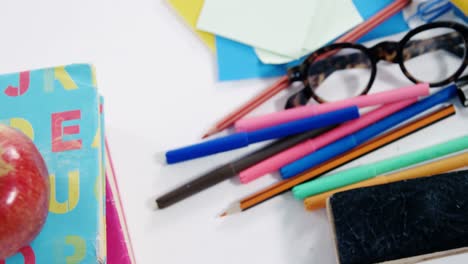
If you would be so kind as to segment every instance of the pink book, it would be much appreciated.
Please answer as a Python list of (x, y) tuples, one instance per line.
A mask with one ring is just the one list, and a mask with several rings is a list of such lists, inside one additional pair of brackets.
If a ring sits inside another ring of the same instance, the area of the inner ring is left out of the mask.
[(106, 142), (106, 220), (107, 242), (107, 263), (112, 264), (136, 264), (134, 254), (122, 205), (119, 191), (115, 175), (115, 173), (107, 141)]

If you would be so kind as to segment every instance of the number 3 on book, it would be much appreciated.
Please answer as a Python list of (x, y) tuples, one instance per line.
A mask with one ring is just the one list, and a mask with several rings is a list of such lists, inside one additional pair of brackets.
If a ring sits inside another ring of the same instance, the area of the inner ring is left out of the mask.
[(86, 244), (85, 240), (81, 237), (77, 236), (67, 236), (66, 239), (66, 244), (70, 245), (74, 247), (74, 254), (71, 256), (66, 257), (66, 264), (76, 264), (81, 263), (81, 261), (85, 258), (86, 254)]

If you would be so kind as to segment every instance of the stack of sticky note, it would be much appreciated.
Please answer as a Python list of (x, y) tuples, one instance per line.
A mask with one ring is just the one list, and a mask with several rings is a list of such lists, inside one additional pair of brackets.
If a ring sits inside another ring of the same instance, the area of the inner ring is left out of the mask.
[[(288, 67), (298, 63), (304, 56), (325, 45), (347, 32), (390, 4), (394, 0), (378, 0), (374, 1), (358, 0), (332, 0), (328, 1), (286, 0), (168, 0), (170, 4), (200, 37), (216, 54), (218, 66), (219, 80), (236, 80), (259, 77), (271, 77), (284, 75)], [(365, 40), (385, 36), (403, 31), (409, 28), (400, 12), (363, 38)]]

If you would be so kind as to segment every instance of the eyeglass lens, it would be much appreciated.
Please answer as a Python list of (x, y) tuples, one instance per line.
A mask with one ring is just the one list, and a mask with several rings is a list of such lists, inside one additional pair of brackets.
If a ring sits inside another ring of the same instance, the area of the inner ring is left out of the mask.
[(456, 73), (461, 66), (466, 55), (466, 44), (461, 33), (450, 28), (435, 28), (423, 31), (410, 38), (403, 48), (403, 56), (404, 66), (410, 75), (419, 82), (437, 83), (446, 80)]

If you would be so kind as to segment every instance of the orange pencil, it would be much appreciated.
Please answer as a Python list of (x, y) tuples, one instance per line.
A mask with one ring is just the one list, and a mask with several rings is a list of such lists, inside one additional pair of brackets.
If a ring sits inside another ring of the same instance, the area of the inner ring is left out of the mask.
[(221, 216), (225, 216), (231, 214), (241, 212), (261, 203), (273, 197), (289, 190), (293, 187), (299, 184), (321, 175), (353, 160), (367, 154), (408, 135), (455, 114), (455, 108), (451, 105), (450, 105), (426, 115), (423, 117), (385, 134), (344, 154), (341, 156), (321, 164), (306, 172), (289, 179), (281, 181), (267, 188), (245, 198), (240, 201), (235, 203), (224, 212)]
[(327, 199), (331, 196), (336, 193), (359, 188), (380, 185), (405, 180), (426, 177), (446, 172), (468, 166), (468, 152), (443, 159), (394, 173), (384, 176), (380, 176), (344, 187), (309, 197), (304, 200), (304, 204), (307, 210), (317, 210), (323, 208), (325, 208)]

